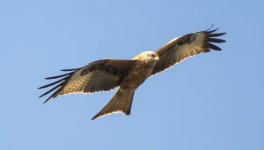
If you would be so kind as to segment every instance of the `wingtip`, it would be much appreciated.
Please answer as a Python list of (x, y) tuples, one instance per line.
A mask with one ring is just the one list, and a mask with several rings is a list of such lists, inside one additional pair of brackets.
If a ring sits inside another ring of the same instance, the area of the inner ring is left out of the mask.
[(224, 43), (225, 41), (226, 40), (216, 38), (212, 38), (210, 36), (207, 40), (208, 42), (219, 43)]
[(96, 118), (95, 116), (91, 118), (91, 120), (95, 120), (97, 117)]
[[(49, 101), (51, 97), (50, 97), (44, 101), (43, 104), (44, 104), (48, 101)], [(43, 94), (38, 97), (38, 98), (42, 98), (44, 95)]]
[(214, 24), (213, 24), (206, 30), (204, 31), (210, 31), (214, 26)]
[[(214, 24), (212, 24), (211, 27), (210, 27), (206, 30), (204, 31), (207, 32), (209, 34), (211, 34), (217, 31), (222, 27), (220, 26), (216, 28), (214, 29), (213, 30)], [(217, 34), (221, 34), (222, 35), (227, 34), (225, 32), (223, 33), (217, 33)], [(220, 36), (221, 35), (219, 35), (219, 36)]]
[(48, 102), (52, 97), (53, 99), (53, 96), (50, 96), (50, 97), (46, 99), (43, 103), (44, 104)]
[(47, 100), (46, 100), (42, 103), (44, 104), (49, 101)]
[(214, 24), (212, 24), (209, 28), (205, 30), (205, 32), (210, 33), (216, 32), (216, 31), (220, 29), (220, 27), (218, 27), (214, 29), (212, 28), (214, 28)]
[(61, 69), (60, 71), (66, 72), (71, 71), (75, 71), (81, 68), (75, 68), (73, 69)]
[(45, 94), (45, 93), (41, 95), (37, 98), (42, 98)]
[(207, 46), (206, 47), (213, 50), (220, 51), (221, 51), (221, 48), (211, 43), (207, 43)]

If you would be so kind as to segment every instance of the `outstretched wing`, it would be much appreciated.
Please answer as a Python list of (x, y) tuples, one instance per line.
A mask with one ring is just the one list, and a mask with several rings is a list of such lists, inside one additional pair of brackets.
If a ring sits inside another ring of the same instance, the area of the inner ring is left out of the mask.
[(225, 42), (225, 40), (216, 38), (215, 37), (221, 36), (227, 33), (216, 33), (214, 32), (218, 30), (217, 29), (213, 30), (207, 29), (209, 30), (189, 34), (173, 39), (163, 46), (156, 51), (157, 52), (159, 56), (159, 60), (156, 64), (153, 70), (152, 74), (154, 74), (162, 71), (184, 60), (185, 59), (203, 52), (209, 52), (212, 48), (212, 50), (221, 51), (221, 48), (211, 43), (220, 43)]
[(40, 96), (41, 97), (53, 92), (44, 103), (48, 101), (49, 99), (54, 98), (61, 95), (76, 93), (91, 93), (101, 91), (106, 91), (114, 88), (118, 86), (122, 80), (122, 79), (130, 69), (134, 65), (136, 61), (132, 60), (120, 60), (106, 59), (93, 62), (84, 67), (75, 69), (66, 69), (61, 71), (70, 71), (70, 72), (62, 75), (44, 78), (48, 80), (53, 79), (57, 79), (57, 81), (51, 83), (38, 88), (40, 89), (50, 87), (55, 86)]

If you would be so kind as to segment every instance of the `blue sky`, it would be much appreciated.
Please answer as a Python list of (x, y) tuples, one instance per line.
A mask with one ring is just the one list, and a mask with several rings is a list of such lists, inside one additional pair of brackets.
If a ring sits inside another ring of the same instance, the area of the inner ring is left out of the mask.
[[(0, 132), (0, 149), (7, 150), (38, 150), (57, 149), (70, 150), (74, 149), (83, 150), (91, 149), (102, 150), (108, 149), (113, 150), (124, 149), (128, 150), (141, 149), (159, 150), (164, 149), (173, 150), (177, 149), (184, 150), (264, 150), (264, 125), (263, 114), (264, 98), (263, 94), (264, 82), (263, 36), (264, 34), (263, 1), (258, 0), (232, 1), (228, 0), (216, 1), (203, 0), (199, 1), (191, 0), (182, 1), (170, 0), (155, 1), (147, 0), (124, 1), (118, 0), (105, 1), (69, 0), (23, 1), (3, 0), (0, 4), (0, 46), (1, 54), (0, 65), (1, 69)], [(150, 50), (155, 50), (176, 36), (209, 28), (213, 24), (217, 27), (221, 27), (219, 31), (229, 33), (223, 37), (228, 42), (218, 45), (224, 50), (220, 52), (213, 52), (197, 56), (187, 60), (165, 72), (149, 78), (135, 93), (132, 110), (132, 114), (128, 117), (121, 114), (116, 114), (93, 121), (89, 120), (109, 101), (115, 91), (86, 95), (70, 95), (56, 98), (43, 105), (44, 100), (37, 97), (45, 91), (36, 88), (47, 83), (43, 78), (49, 76), (60, 74), (60, 69), (81, 67), (95, 60), (107, 58), (118, 58), (129, 59), (143, 51)]]

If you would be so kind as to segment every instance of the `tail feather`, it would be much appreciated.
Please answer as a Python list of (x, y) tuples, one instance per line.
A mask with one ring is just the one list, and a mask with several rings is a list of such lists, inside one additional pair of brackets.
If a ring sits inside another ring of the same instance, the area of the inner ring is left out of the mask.
[(104, 108), (93, 117), (92, 120), (96, 119), (96, 118), (104, 116), (112, 113), (119, 112), (126, 114), (124, 115), (129, 115), (131, 110), (132, 102), (134, 94), (134, 91), (122, 91), (119, 89), (113, 97)]

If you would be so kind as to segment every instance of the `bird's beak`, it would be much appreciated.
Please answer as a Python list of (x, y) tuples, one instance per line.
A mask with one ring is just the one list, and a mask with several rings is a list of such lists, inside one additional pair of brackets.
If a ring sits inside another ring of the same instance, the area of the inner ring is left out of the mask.
[(155, 60), (159, 60), (159, 56), (155, 56), (154, 59)]

